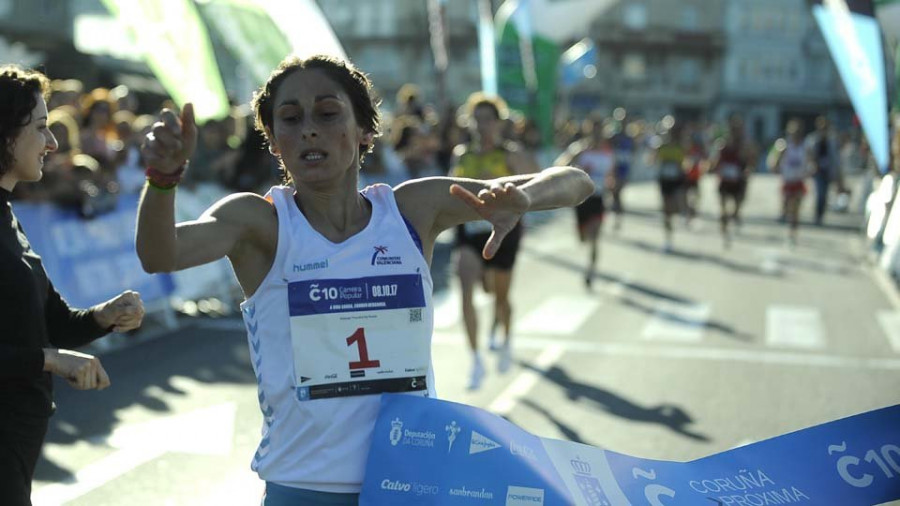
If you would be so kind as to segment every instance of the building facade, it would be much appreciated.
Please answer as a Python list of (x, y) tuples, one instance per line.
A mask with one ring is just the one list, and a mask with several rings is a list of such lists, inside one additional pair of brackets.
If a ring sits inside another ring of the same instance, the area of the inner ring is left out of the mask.
[(577, 115), (594, 110), (607, 114), (617, 107), (625, 107), (631, 116), (656, 119), (670, 113), (686, 119), (699, 119), (709, 116), (719, 89), (722, 56), (726, 47), (722, 22), (724, 7), (720, 0), (688, 0), (676, 2), (668, 0), (635, 0), (616, 3), (592, 24), (590, 35), (597, 47), (597, 72), (595, 77), (584, 80), (567, 92), (573, 114)]
[(716, 107), (715, 119), (722, 120), (735, 113), (743, 115), (750, 134), (758, 140), (766, 142), (780, 135), (787, 120), (795, 116), (805, 123), (808, 132), (811, 128), (817, 115), (825, 114), (840, 128), (849, 127), (852, 119), (852, 109), (826, 44), (812, 15), (806, 0), (728, 0), (724, 20), (727, 42), (722, 66), (721, 95)]
[[(438, 86), (430, 40), (427, 0), (380, 0), (372, 2), (360, 2), (356, 0), (321, 0), (317, 3), (341, 42), (349, 58), (360, 68), (369, 74), (388, 108), (392, 107), (395, 93), (405, 83), (415, 83), (421, 88), (426, 100), (434, 102), (438, 94)], [(468, 94), (481, 88), (480, 60), (477, 29), (478, 20), (476, 0), (455, 0), (444, 2), (448, 60), (449, 64), (445, 77), (446, 99), (453, 104), (460, 104)]]

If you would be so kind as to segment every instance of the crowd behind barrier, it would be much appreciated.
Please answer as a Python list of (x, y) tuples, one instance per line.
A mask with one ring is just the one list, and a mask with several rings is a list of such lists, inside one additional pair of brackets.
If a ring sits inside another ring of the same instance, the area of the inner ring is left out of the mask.
[[(53, 80), (48, 123), (60, 146), (46, 158), (42, 182), (16, 187), (17, 210), (63, 294), (75, 305), (101, 299), (126, 288), (140, 289), (146, 300), (189, 301), (211, 297), (222, 300), (227, 311), (236, 307), (240, 295), (226, 260), (176, 274), (151, 276), (144, 274), (134, 253), (134, 215), (137, 198), (145, 180), (140, 144), (156, 119), (125, 86), (84, 90), (79, 80)], [(470, 119), (453, 104), (438, 108), (425, 101), (417, 85), (404, 85), (386, 108), (385, 130), (362, 168), (361, 185), (382, 182), (395, 185), (414, 177), (446, 175), (452, 167), (454, 147), (468, 140)], [(197, 149), (178, 192), (176, 205), (177, 221), (193, 219), (218, 199), (234, 191), (263, 193), (272, 185), (280, 182), (281, 174), (260, 133), (254, 130), (247, 105), (234, 105), (229, 116), (200, 125)], [(542, 139), (536, 123), (514, 112), (505, 121), (504, 138), (535, 156), (541, 166), (549, 166), (562, 149), (585, 137), (584, 123), (600, 121), (619, 155), (630, 157), (629, 181), (647, 181), (657, 178), (655, 154), (670, 120), (682, 124), (686, 149), (706, 160), (728, 134), (725, 123), (664, 118), (653, 120), (631, 117), (621, 108), (606, 116), (592, 111), (583, 119), (568, 118), (558, 123), (555, 139)], [(839, 168), (835, 176), (834, 204), (839, 208), (852, 190), (864, 195), (874, 190), (866, 205), (870, 243), (881, 267), (896, 277), (900, 274), (900, 212), (890, 208), (897, 186), (893, 178), (885, 180), (878, 174), (858, 127), (847, 132), (828, 132), (828, 143)], [(777, 147), (778, 139), (749, 139), (758, 151), (757, 171), (769, 171), (765, 156)], [(864, 173), (862, 187), (853, 190), (843, 183), (845, 175)], [(630, 146), (625, 154), (619, 145)]]

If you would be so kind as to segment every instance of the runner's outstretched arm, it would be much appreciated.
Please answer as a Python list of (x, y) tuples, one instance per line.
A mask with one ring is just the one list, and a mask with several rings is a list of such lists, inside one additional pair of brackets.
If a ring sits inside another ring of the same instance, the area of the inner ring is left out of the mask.
[(439, 177), (409, 181), (397, 187), (396, 192), (398, 202), (404, 215), (410, 218), (419, 233), (425, 232), (432, 239), (442, 231), (465, 222), (483, 219), (494, 224), (494, 234), (483, 252), (487, 258), (493, 255), (503, 238), (516, 224), (525, 212), (575, 206), (583, 201), (594, 192), (594, 186), (589, 176), (582, 170), (572, 167), (550, 167), (538, 173), (505, 177), (492, 180), (481, 180)]

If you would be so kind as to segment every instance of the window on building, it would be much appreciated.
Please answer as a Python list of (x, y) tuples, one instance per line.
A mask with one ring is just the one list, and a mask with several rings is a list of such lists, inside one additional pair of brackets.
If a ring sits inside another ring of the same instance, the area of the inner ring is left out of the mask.
[(641, 30), (647, 27), (647, 11), (646, 6), (642, 3), (637, 2), (625, 4), (623, 12), (623, 23), (628, 28), (636, 30)]
[(379, 35), (389, 37), (395, 34), (396, 32), (397, 6), (393, 5), (395, 1), (387, 1), (383, 0), (377, 3), (380, 9), (380, 11), (376, 17), (376, 23), (379, 28), (378, 31)]
[(699, 60), (695, 58), (688, 58), (681, 61), (680, 63), (678, 75), (678, 82), (682, 87), (693, 88), (699, 85), (701, 78), (701, 65)]
[(681, 8), (681, 28), (686, 31), (697, 31), (699, 28), (699, 13), (696, 5), (687, 5)]
[(357, 35), (369, 35), (373, 29), (375, 24), (374, 15), (375, 6), (371, 3), (363, 2), (358, 5), (355, 16), (356, 24), (355, 31)]
[(625, 79), (631, 81), (642, 81), (646, 78), (647, 72), (647, 67), (645, 58), (643, 54), (630, 53), (624, 56), (622, 60), (622, 74)]
[(325, 14), (335, 30), (344, 31), (345, 30), (349, 31), (355, 14), (355, 9), (343, 2), (335, 2), (334, 5), (329, 6), (328, 12), (323, 11), (323, 14)]

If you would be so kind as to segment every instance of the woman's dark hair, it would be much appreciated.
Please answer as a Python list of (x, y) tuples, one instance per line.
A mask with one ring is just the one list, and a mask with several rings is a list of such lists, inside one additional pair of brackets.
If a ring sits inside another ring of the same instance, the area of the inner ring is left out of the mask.
[(50, 83), (46, 76), (39, 72), (12, 65), (2, 65), (0, 69), (0, 175), (4, 174), (12, 167), (14, 160), (14, 143), (22, 128), (32, 120), (31, 114), (38, 103), (38, 97), (48, 98), (50, 87)]
[[(371, 83), (366, 75), (349, 62), (329, 56), (317, 55), (305, 59), (289, 57), (282, 61), (272, 73), (263, 87), (255, 93), (252, 103), (255, 117), (254, 125), (256, 129), (266, 136), (267, 143), (271, 144), (272, 140), (269, 136), (273, 131), (274, 117), (274, 99), (282, 82), (295, 71), (316, 69), (321, 70), (332, 80), (338, 84), (349, 97), (357, 124), (361, 126), (365, 132), (380, 135), (380, 114), (378, 110), (379, 100), (374, 96)], [(371, 152), (373, 145), (360, 144), (359, 158), (362, 163), (365, 154)]]

